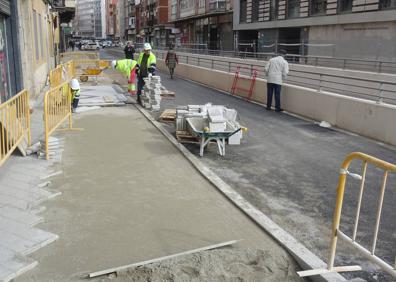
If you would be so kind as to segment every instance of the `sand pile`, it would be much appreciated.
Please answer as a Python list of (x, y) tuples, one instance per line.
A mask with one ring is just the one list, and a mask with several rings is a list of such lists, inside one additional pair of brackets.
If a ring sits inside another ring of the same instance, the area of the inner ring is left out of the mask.
[(264, 281), (268, 282), (304, 281), (298, 277), (294, 264), (287, 263), (291, 260), (286, 254), (273, 257), (273, 252), (261, 250), (252, 250), (222, 249), (202, 252), (166, 261), (128, 270), (121, 273), (116, 277), (112, 275), (100, 281), (131, 281), (135, 282), (148, 281), (174, 282), (189, 281), (206, 281), (221, 282)]

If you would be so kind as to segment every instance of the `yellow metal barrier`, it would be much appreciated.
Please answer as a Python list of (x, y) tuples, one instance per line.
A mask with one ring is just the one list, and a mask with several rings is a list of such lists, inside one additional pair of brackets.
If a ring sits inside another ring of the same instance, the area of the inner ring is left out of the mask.
[(52, 133), (65, 121), (68, 120), (68, 130), (82, 130), (77, 128), (73, 128), (72, 123), (72, 113), (71, 109), (72, 105), (71, 102), (72, 96), (70, 87), (68, 81), (58, 86), (53, 88), (46, 92), (44, 99), (44, 118), (45, 140), (45, 147), (46, 159), (49, 160), (49, 138)]
[(54, 69), (51, 70), (49, 74), (50, 87), (52, 88), (57, 86), (61, 84), (64, 80), (63, 69), (63, 65), (59, 65)]
[(69, 80), (75, 77), (76, 76), (75, 67), (74, 61), (70, 61), (68, 62), (63, 64), (65, 73), (66, 73), (67, 79), (65, 80)]
[(16, 148), (25, 140), (26, 140), (29, 146), (31, 142), (30, 121), (29, 94), (24, 89), (11, 99), (0, 105), (0, 166), (4, 163)]
[[(298, 272), (301, 277), (316, 275), (332, 272), (357, 271), (363, 269), (359, 265), (334, 267), (334, 263), (338, 237), (372, 262), (391, 275), (396, 278), (396, 256), (395, 259), (395, 265), (391, 265), (375, 255), (375, 251), (376, 247), (383, 203), (388, 174), (391, 172), (396, 173), (396, 165), (384, 161), (368, 155), (358, 152), (354, 152), (347, 156), (341, 166), (337, 191), (337, 196), (332, 228), (329, 259), (327, 265), (327, 269), (317, 269)], [(384, 171), (380, 192), (378, 205), (376, 213), (376, 222), (374, 228), (374, 233), (371, 246), (371, 250), (366, 249), (360, 243), (356, 242), (356, 238), (364, 189), (367, 168), (368, 164), (374, 165), (375, 167)], [(353, 233), (351, 238), (340, 230), (340, 222), (347, 175), (360, 181), (360, 186)], [(362, 160), (362, 174), (360, 175), (349, 172), (348, 169), (351, 163), (355, 159)]]

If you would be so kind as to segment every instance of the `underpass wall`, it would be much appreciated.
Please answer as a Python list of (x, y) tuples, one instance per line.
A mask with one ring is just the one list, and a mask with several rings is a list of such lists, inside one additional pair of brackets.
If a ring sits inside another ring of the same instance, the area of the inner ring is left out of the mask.
[[(282, 106), (286, 111), (317, 121), (327, 121), (333, 126), (392, 145), (396, 145), (396, 106), (385, 104), (379, 104), (375, 102), (357, 98), (349, 97), (327, 92), (319, 92), (312, 89), (286, 84), (282, 86)], [(234, 75), (226, 72), (184, 64), (179, 64), (176, 69), (176, 75), (190, 80), (195, 81), (216, 89), (230, 93)], [(266, 80), (262, 79), (257, 79), (252, 97), (252, 100), (259, 103), (266, 104)], [(167, 71), (166, 67), (163, 60), (157, 60), (158, 68), (162, 70)], [(243, 93), (237, 96), (246, 97)], [(247, 84), (238, 86), (241, 86), (246, 88)]]

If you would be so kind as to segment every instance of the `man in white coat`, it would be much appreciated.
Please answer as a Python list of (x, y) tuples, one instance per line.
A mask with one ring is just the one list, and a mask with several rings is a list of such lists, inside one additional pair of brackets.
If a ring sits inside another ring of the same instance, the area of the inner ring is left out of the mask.
[(283, 111), (281, 107), (280, 102), (281, 87), (284, 78), (285, 80), (289, 71), (289, 67), (288, 63), (284, 58), (286, 54), (286, 50), (280, 50), (279, 55), (269, 60), (265, 68), (267, 76), (267, 105), (266, 109), (271, 111), (271, 107), (273, 94), (275, 91), (275, 112), (279, 112)]

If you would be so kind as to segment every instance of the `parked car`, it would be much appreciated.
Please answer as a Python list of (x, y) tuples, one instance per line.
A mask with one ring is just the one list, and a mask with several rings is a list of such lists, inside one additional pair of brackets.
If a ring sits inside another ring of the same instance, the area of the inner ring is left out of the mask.
[(98, 42), (90, 42), (92, 43), (85, 44), (83, 50), (99, 50), (100, 48), (100, 46)]

